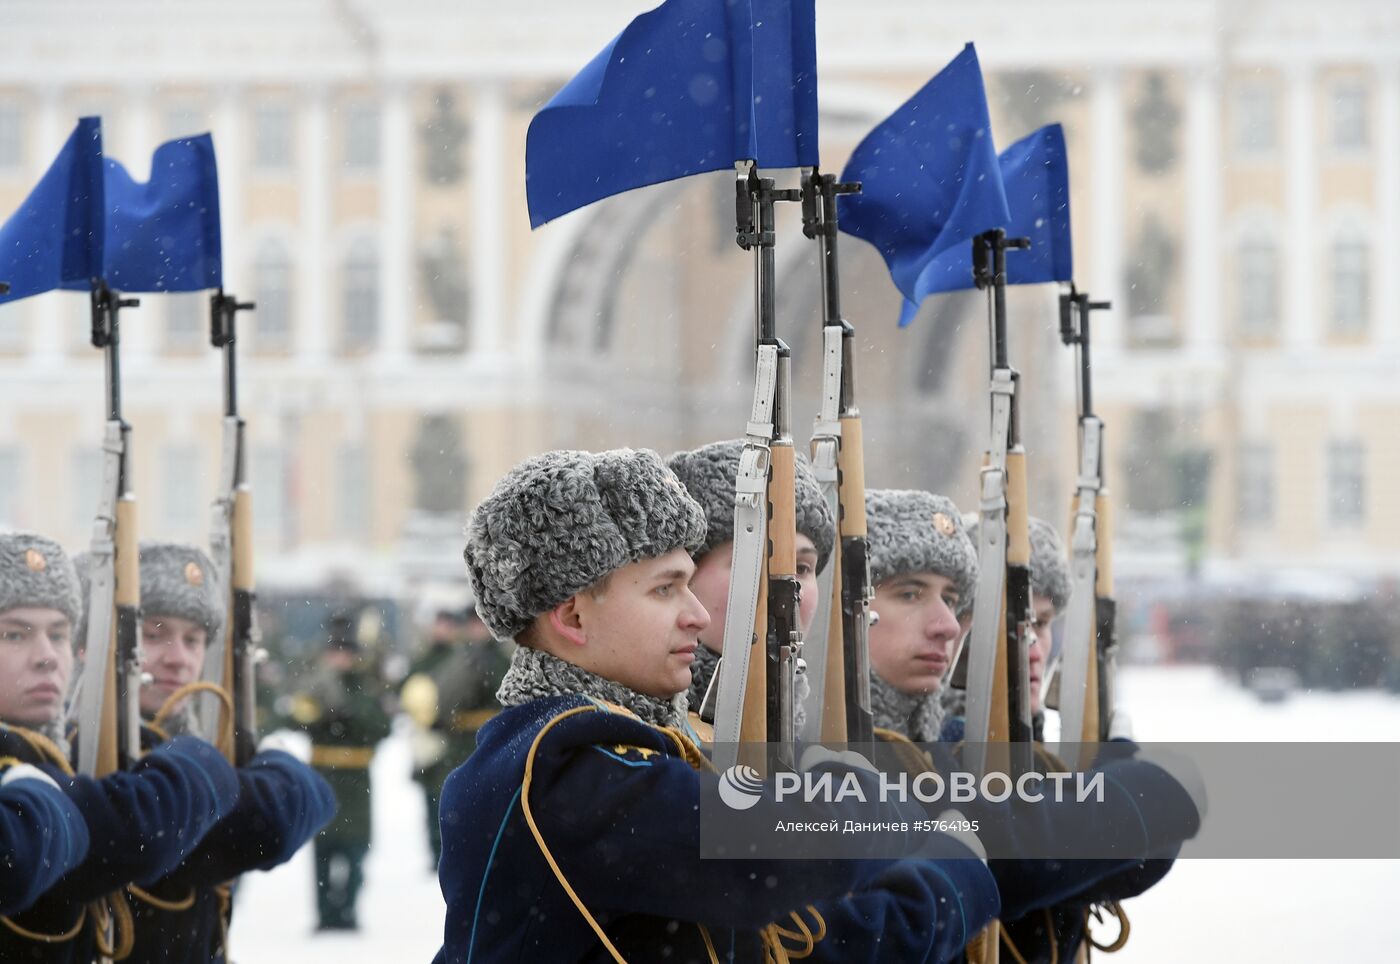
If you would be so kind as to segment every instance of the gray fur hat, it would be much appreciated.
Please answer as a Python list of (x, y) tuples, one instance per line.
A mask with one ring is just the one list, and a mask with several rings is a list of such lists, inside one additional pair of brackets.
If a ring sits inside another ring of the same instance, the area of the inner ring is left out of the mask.
[(77, 574), (71, 560), (58, 543), (32, 532), (0, 533), (0, 612), (23, 607), (51, 608), (66, 615), (76, 631), (82, 612), (82, 602)]
[(223, 627), (225, 615), (225, 602), (221, 579), (209, 557), (193, 544), (142, 541), (140, 545), (140, 591), (142, 616), (147, 617), (166, 615), (187, 619), (204, 627), (211, 642), (217, 638)]
[(473, 513), (469, 521), (464, 556), (480, 616), (498, 640), (512, 639), (531, 624), (534, 618), (594, 584), (616, 568), (680, 548), (693, 552), (705, 538), (705, 512), (653, 450), (619, 449), (600, 453), (560, 450), (529, 458), (512, 469)]
[(1029, 523), (1030, 551), (1030, 575), (1032, 591), (1050, 599), (1057, 614), (1062, 613), (1068, 605), (1072, 590), (1069, 565), (1065, 548), (1055, 528), (1039, 518), (1031, 517)]
[(957, 508), (950, 499), (919, 490), (871, 490), (866, 493), (869, 557), (873, 583), (877, 585), (899, 575), (917, 572), (930, 572), (942, 575), (954, 582), (959, 596), (959, 611), (965, 611), (973, 602), (978, 572), (977, 553)]
[[(668, 458), (667, 464), (705, 511), (707, 527), (705, 540), (696, 555), (703, 555), (716, 546), (733, 539), (735, 491), (739, 463), (744, 444), (740, 439), (713, 443), (688, 451), (677, 452)], [(796, 516), (797, 530), (811, 539), (818, 553), (818, 570), (823, 568), (830, 556), (835, 536), (835, 527), (832, 514), (805, 455), (799, 451), (795, 460)]]

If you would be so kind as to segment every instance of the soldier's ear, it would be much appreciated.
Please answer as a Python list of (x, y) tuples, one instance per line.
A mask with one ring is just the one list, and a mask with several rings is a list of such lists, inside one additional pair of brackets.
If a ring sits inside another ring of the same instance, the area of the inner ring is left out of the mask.
[(587, 642), (578, 605), (578, 596), (574, 595), (549, 611), (549, 621), (552, 628), (564, 641), (577, 646), (582, 646)]

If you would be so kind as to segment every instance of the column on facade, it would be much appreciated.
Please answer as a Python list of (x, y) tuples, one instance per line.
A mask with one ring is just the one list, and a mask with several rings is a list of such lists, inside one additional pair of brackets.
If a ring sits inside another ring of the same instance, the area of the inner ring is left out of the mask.
[[(128, 87), (123, 93), (121, 117), (120, 159), (134, 180), (142, 181), (149, 180), (151, 155), (158, 139), (152, 123), (151, 90), (146, 84)], [(122, 363), (136, 369), (149, 364), (160, 343), (165, 327), (168, 296), (152, 293), (139, 293), (140, 305), (128, 313), (130, 323), (121, 325)]]
[[(51, 369), (61, 365), (69, 345), (76, 342), (77, 336), (73, 334), (76, 320), (63, 310), (73, 301), (72, 296), (50, 292), (31, 300), (29, 314), (31, 345), (30, 363), (36, 368)], [(44, 87), (38, 93), (38, 109), (35, 146), (31, 152), (30, 183), (37, 183), (63, 144), (69, 132), (64, 126), (61, 91), (54, 87)]]
[(414, 210), (414, 136), (410, 90), (406, 83), (390, 82), (381, 90), (379, 189), (381, 249), (379, 253), (381, 269), (379, 293), (380, 354), (385, 363), (398, 364), (406, 358), (409, 351), (416, 304), (412, 266)]
[(1285, 345), (1295, 351), (1306, 350), (1317, 343), (1319, 331), (1315, 278), (1323, 269), (1318, 262), (1319, 249), (1315, 226), (1316, 185), (1315, 106), (1315, 73), (1309, 65), (1295, 65), (1287, 73), (1287, 112), (1286, 203), (1288, 230), (1286, 249), (1287, 287), (1285, 302)]
[(1103, 313), (1095, 322), (1096, 350), (1111, 352), (1123, 347), (1123, 318), (1127, 309), (1123, 296), (1124, 198), (1124, 118), (1120, 70), (1107, 67), (1096, 72), (1092, 79), (1091, 109), (1092, 191), (1092, 231), (1093, 273), (1090, 292), (1096, 299), (1112, 300), (1115, 310)]
[(1386, 62), (1375, 71), (1378, 126), (1377, 149), (1374, 160), (1376, 205), (1380, 243), (1375, 248), (1380, 258), (1386, 258), (1373, 273), (1376, 287), (1376, 317), (1378, 341), (1387, 349), (1400, 349), (1400, 271), (1394, 267), (1393, 243), (1400, 235), (1400, 64)]
[(1220, 347), (1224, 325), (1222, 280), (1220, 268), (1223, 248), (1221, 233), (1222, 188), (1221, 117), (1221, 78), (1216, 64), (1201, 64), (1190, 72), (1186, 118), (1187, 185), (1186, 258), (1187, 308), (1186, 344), (1190, 354), (1211, 355)]
[(504, 134), (505, 116), (504, 95), (499, 82), (487, 80), (476, 84), (473, 112), (472, 171), (473, 211), (472, 249), (473, 294), (470, 326), (472, 351), (491, 354), (502, 349), (502, 333), (505, 327), (507, 254), (508, 242), (506, 234), (502, 185), (506, 182), (505, 161), (506, 144)]
[(220, 161), (218, 172), (223, 279), (227, 290), (245, 299), (252, 297), (252, 279), (243, 248), (245, 217), (243, 178), (247, 155), (243, 100), (244, 92), (238, 88), (230, 87), (220, 90), (215, 110), (213, 136), (216, 153)]
[(335, 328), (330, 310), (333, 300), (329, 296), (334, 274), (328, 270), (331, 172), (328, 160), (328, 92), (322, 87), (312, 86), (303, 97), (298, 152), (297, 188), (300, 198), (300, 244), (292, 259), (295, 267), (296, 309), (294, 319), (296, 356), (302, 365), (319, 365), (327, 358)]

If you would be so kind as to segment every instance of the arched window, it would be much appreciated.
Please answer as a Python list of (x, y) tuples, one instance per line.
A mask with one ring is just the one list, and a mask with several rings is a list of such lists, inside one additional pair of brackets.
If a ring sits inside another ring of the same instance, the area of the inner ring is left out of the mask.
[(1279, 320), (1279, 277), (1280, 259), (1277, 245), (1268, 236), (1257, 235), (1244, 238), (1237, 247), (1237, 320), (1240, 333), (1247, 336), (1267, 336), (1276, 333)]
[(291, 338), (291, 326), (292, 284), (290, 259), (285, 245), (276, 239), (266, 239), (258, 246), (254, 264), (254, 280), (256, 307), (254, 314), (258, 345), (263, 348), (283, 349), (289, 346)]
[(1336, 238), (1332, 243), (1329, 256), (1330, 292), (1330, 313), (1333, 331), (1339, 334), (1352, 335), (1364, 333), (1368, 327), (1370, 294), (1370, 245), (1364, 236), (1354, 232), (1349, 232)]
[(372, 238), (363, 237), (355, 240), (348, 249), (343, 266), (342, 276), (343, 318), (343, 345), (349, 349), (359, 349), (372, 346), (377, 336), (379, 317), (379, 262), (377, 246)]

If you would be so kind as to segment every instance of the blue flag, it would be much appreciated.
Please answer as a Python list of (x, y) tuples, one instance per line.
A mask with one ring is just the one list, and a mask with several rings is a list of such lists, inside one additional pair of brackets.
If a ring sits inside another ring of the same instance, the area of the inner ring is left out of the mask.
[[(1048, 125), (1017, 142), (1000, 154), (999, 163), (1011, 216), (1005, 227), (1009, 237), (1029, 237), (1031, 249), (1009, 252), (1006, 258), (1008, 284), (1030, 284), (1072, 280), (1073, 266), (1070, 226), (1068, 170), (1063, 131), (1059, 124)], [(970, 247), (963, 244), (936, 257), (921, 275), (923, 294), (974, 288)], [(906, 300), (901, 314), (900, 327), (908, 325), (917, 313), (919, 305)]]
[(842, 180), (863, 182), (862, 194), (841, 196), (840, 230), (873, 243), (883, 256), (896, 286), (915, 307), (933, 290), (932, 284), (942, 277), (937, 264), (938, 255), (967, 243), (980, 232), (1009, 223), (1010, 214), (992, 134), (980, 67), (972, 43), (910, 99), (870, 132), (854, 151), (842, 174)]
[(526, 155), (527, 196), (532, 228), (610, 195), (694, 174), (731, 168), (736, 161), (752, 160), (768, 168), (811, 166), (817, 164), (817, 128), (814, 0), (668, 0), (659, 7), (636, 18), (537, 113), (528, 129)]
[(220, 213), (215, 155), (210, 134), (167, 141), (156, 149), (152, 159), (150, 181), (137, 183), (119, 162), (108, 158), (105, 167), (105, 189), (104, 280), (116, 290), (135, 292), (189, 292), (222, 286)]
[(0, 280), (10, 283), (10, 293), (0, 297), (0, 302), (12, 301), (62, 287), (86, 287), (101, 273), (103, 233), (101, 213), (103, 188), (101, 130), (99, 118), (82, 118), (45, 174), (26, 199), (0, 229)]

